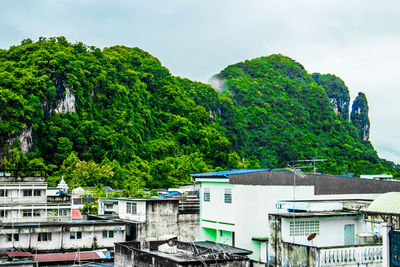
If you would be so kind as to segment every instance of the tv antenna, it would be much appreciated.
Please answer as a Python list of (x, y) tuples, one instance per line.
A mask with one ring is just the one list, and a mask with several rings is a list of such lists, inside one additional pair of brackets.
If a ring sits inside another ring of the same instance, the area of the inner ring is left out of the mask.
[[(310, 158), (312, 159), (299, 160), (291, 161), (291, 164), (293, 164), (293, 166), (292, 168), (298, 169), (309, 168), (313, 168), (313, 173), (316, 173), (317, 169), (318, 169), (315, 164), (318, 162), (327, 161), (327, 159)], [(298, 164), (305, 164), (303, 163), (308, 163), (311, 165), (301, 166), (295, 165)]]

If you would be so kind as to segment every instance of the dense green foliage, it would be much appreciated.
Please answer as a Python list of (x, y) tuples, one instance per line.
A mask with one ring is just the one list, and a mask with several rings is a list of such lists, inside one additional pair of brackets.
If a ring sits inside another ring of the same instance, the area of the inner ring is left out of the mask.
[[(44, 168), (50, 174), (49, 181), (51, 186), (63, 176), (71, 186), (87, 186), (102, 184), (124, 189), (132, 194), (143, 188), (165, 187), (190, 182), (190, 173), (236, 168), (258, 167), (269, 168), (284, 167), (292, 160), (314, 157), (322, 157), (330, 160), (319, 165), (321, 171), (333, 173), (351, 172), (355, 174), (379, 172), (397, 172), (396, 165), (380, 159), (369, 142), (360, 142), (357, 130), (347, 121), (337, 117), (323, 84), (317, 84), (301, 65), (290, 59), (279, 55), (255, 59), (227, 67), (217, 77), (225, 81), (224, 93), (217, 93), (211, 86), (173, 76), (157, 59), (141, 49), (118, 46), (102, 49), (88, 47), (81, 43), (70, 44), (63, 37), (46, 39), (42, 38), (36, 42), (25, 40), (19, 45), (0, 51), (0, 141), (3, 167)], [(32, 133), (33, 145), (26, 154), (21, 152), (20, 133)], [(69, 91), (74, 95), (73, 108), (70, 112), (59, 112), (60, 102), (67, 100)]]
[(348, 88), (342, 80), (334, 75), (326, 74), (322, 75), (318, 73), (313, 73), (312, 76), (317, 84), (322, 86), (325, 90), (327, 95), (330, 99), (339, 118), (346, 121), (349, 119), (349, 114), (350, 96)]
[[(221, 123), (227, 130), (227, 134), (232, 141), (237, 140), (238, 153), (251, 162), (252, 167), (282, 167), (294, 160), (312, 158), (312, 157), (329, 159), (319, 164), (319, 170), (326, 173), (345, 174), (377, 173), (388, 172), (398, 175), (398, 169), (395, 164), (379, 159), (376, 152), (368, 141), (360, 142), (357, 129), (347, 120), (349, 114), (340, 113), (336, 115), (330, 101), (339, 87), (342, 94), (335, 97), (347, 99), (348, 92), (343, 82), (332, 75), (321, 75), (315, 74), (314, 78), (306, 72), (303, 66), (289, 58), (281, 55), (273, 55), (268, 57), (262, 57), (229, 66), (214, 78), (220, 79), (225, 85), (223, 89), (224, 95), (232, 101), (237, 110), (233, 111), (222, 112)], [(231, 116), (231, 113), (239, 113), (239, 116)]]
[[(0, 142), (3, 148), (24, 129), (32, 129), (34, 146), (21, 160), (15, 160), (23, 166), (36, 167), (44, 167), (54, 176), (64, 175), (67, 181), (74, 186), (100, 183), (114, 187), (124, 187), (133, 191), (140, 187), (160, 187), (190, 182), (190, 172), (201, 172), (213, 170), (217, 167), (224, 168), (236, 168), (242, 165), (237, 154), (232, 151), (229, 141), (210, 118), (205, 108), (199, 105), (188, 94), (184, 86), (198, 86), (191, 81), (173, 77), (166, 68), (162, 67), (158, 60), (140, 49), (117, 46), (103, 50), (93, 47), (87, 47), (81, 43), (71, 44), (62, 38), (42, 39), (35, 43), (26, 40), (19, 46), (14, 46), (7, 50), (0, 50), (0, 115), (1, 119)], [(65, 96), (67, 88), (72, 91), (75, 97), (76, 112), (58, 113), (54, 111)], [(19, 147), (20, 143), (17, 139), (12, 147)]]

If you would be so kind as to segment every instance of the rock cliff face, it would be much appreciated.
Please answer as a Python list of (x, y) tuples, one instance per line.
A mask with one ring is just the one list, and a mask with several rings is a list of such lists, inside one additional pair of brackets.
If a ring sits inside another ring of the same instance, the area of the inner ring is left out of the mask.
[(320, 73), (313, 73), (312, 76), (317, 84), (323, 87), (331, 101), (334, 110), (336, 114), (340, 119), (344, 121), (348, 121), (349, 117), (349, 111), (350, 97), (348, 88), (342, 80), (334, 75), (328, 74), (321, 75)]
[(368, 141), (369, 139), (370, 123), (368, 115), (368, 110), (369, 110), (368, 106), (367, 99), (364, 93), (360, 92), (354, 101), (352, 107), (351, 117), (350, 118), (352, 123), (357, 129), (359, 133), (359, 136), (362, 141)]

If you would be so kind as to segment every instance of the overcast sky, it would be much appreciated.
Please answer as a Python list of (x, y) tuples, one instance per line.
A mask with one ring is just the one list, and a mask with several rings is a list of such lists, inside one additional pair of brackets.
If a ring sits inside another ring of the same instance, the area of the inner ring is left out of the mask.
[(0, 47), (5, 49), (12, 45), (16, 45), (26, 38), (36, 40), (40, 37), (64, 36), (72, 43), (79, 41), (100, 47), (110, 46), (119, 44), (134, 47), (140, 47), (155, 56), (175, 75), (203, 82), (229, 65), (246, 59), (278, 53), (289, 56), (305, 66), (309, 72), (332, 73), (342, 78), (350, 89), (352, 101), (360, 90), (367, 95), (370, 111), (371, 128), (370, 139), (381, 157), (400, 163), (400, 140), (396, 137), (400, 129), (398, 117), (400, 110), (397, 75), (400, 69), (400, 1), (340, 0), (231, 0), (227, 1), (209, 0), (145, 0), (141, 1), (113, 0), (40, 0), (0, 0)]

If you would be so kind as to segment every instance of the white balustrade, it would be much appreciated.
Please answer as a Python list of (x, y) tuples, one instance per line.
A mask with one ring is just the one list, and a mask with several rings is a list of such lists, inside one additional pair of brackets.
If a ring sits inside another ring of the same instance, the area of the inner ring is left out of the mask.
[(382, 263), (382, 246), (359, 246), (355, 247), (329, 248), (320, 248), (320, 267), (327, 266), (358, 266), (361, 264), (377, 264)]

